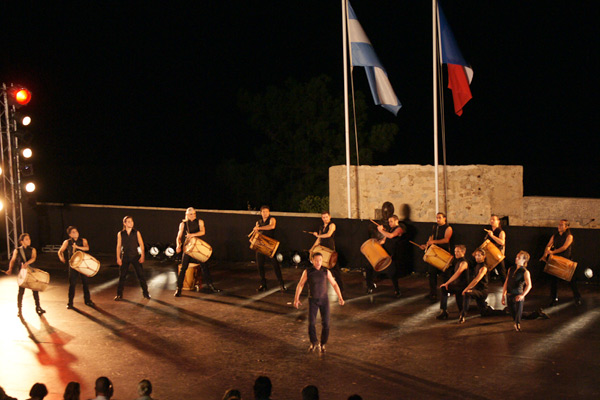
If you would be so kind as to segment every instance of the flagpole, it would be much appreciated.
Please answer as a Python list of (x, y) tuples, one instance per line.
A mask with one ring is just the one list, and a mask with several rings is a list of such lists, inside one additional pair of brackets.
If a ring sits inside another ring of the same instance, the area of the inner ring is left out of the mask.
[(348, 44), (347, 35), (347, 0), (342, 0), (342, 15), (343, 37), (343, 60), (344, 82), (344, 100), (345, 122), (345, 135), (346, 157), (347, 188), (347, 218), (352, 218), (351, 212), (350, 163), (350, 146), (349, 135), (350, 126), (349, 128), (348, 85), (348, 67), (347, 63), (348, 61), (347, 48)]
[(437, 0), (432, 0), (432, 29), (433, 51), (433, 110), (434, 144), (434, 164), (435, 186), (435, 203), (436, 215), (439, 211), (439, 200), (438, 167), (438, 88), (438, 80), (437, 73), (438, 69), (437, 44)]

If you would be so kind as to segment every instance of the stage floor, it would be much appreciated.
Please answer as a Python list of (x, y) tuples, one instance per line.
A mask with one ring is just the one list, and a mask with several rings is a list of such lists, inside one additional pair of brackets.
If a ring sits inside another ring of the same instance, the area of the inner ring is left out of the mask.
[[(256, 376), (267, 375), (273, 383), (273, 399), (299, 399), (301, 389), (310, 383), (318, 386), (322, 399), (343, 400), (356, 392), (366, 399), (502, 399), (507, 398), (600, 399), (600, 287), (581, 284), (584, 305), (575, 308), (567, 283), (559, 284), (561, 303), (548, 311), (550, 320), (522, 321), (523, 332), (515, 333), (510, 317), (480, 318), (473, 306), (466, 324), (459, 326), (456, 304), (449, 302), (450, 320), (436, 321), (439, 305), (424, 299), (428, 285), (426, 277), (415, 275), (400, 279), (402, 298), (396, 299), (388, 279), (380, 282), (374, 295), (365, 295), (363, 276), (357, 272), (344, 273), (346, 306), (339, 306), (335, 294), (331, 293), (331, 334), (326, 354), (308, 353), (306, 293), (302, 297), (303, 304), (298, 311), (292, 305), (294, 290), (302, 269), (283, 268), (288, 293), (279, 293), (272, 269), (267, 265), (267, 276), (273, 290), (257, 294), (258, 278), (254, 263), (211, 263), (214, 284), (224, 291), (218, 294), (185, 292), (181, 298), (172, 297), (177, 282), (173, 264), (148, 261), (144, 266), (152, 298), (146, 301), (131, 270), (123, 300), (115, 303), (117, 269), (112, 258), (99, 258), (103, 265), (99, 274), (91, 280), (92, 298), (97, 308), (85, 307), (80, 283), (77, 287), (74, 310), (67, 310), (67, 271), (52, 254), (42, 254), (36, 264), (51, 272), (51, 287), (40, 295), (45, 314), (41, 318), (36, 315), (31, 291), (26, 290), (23, 321), (16, 317), (17, 276), (0, 275), (0, 340), (1, 362), (0, 384), (10, 396), (25, 400), (33, 383), (44, 382), (50, 390), (49, 400), (60, 399), (69, 380), (82, 383), (82, 400), (94, 397), (93, 388), (96, 377), (107, 376), (114, 382), (115, 399), (135, 399), (137, 382), (147, 377), (154, 386), (153, 397), (162, 400), (197, 399), (220, 399), (227, 388), (240, 389), (244, 399), (253, 399), (252, 388)], [(548, 286), (534, 282), (534, 289), (525, 302), (525, 310), (532, 310), (548, 302)], [(500, 282), (492, 282), (489, 303), (500, 308)]]

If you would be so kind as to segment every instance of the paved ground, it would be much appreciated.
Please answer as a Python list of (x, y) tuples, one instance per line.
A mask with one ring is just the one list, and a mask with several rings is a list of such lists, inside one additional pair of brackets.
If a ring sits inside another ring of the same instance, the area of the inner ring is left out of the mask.
[[(600, 287), (582, 285), (584, 304), (575, 308), (567, 284), (560, 286), (561, 304), (549, 310), (550, 320), (523, 321), (523, 333), (514, 332), (510, 317), (479, 318), (474, 308), (466, 324), (458, 326), (456, 306), (450, 302), (451, 320), (436, 321), (438, 305), (423, 299), (428, 284), (424, 276), (402, 278), (403, 297), (395, 299), (389, 281), (381, 281), (375, 294), (366, 296), (361, 273), (345, 273), (347, 305), (340, 307), (332, 296), (332, 332), (326, 355), (308, 354), (306, 301), (299, 311), (292, 308), (293, 290), (302, 270), (287, 267), (283, 271), (290, 290), (286, 293), (275, 291), (257, 294), (257, 274), (252, 264), (211, 264), (216, 285), (225, 290), (218, 294), (186, 292), (182, 298), (173, 298), (176, 277), (172, 265), (149, 260), (145, 265), (152, 299), (145, 301), (133, 274), (129, 277), (123, 302), (115, 302), (117, 269), (102, 257), (102, 271), (91, 280), (96, 308), (84, 306), (79, 284), (76, 299), (77, 310), (66, 310), (67, 273), (51, 254), (42, 254), (37, 264), (52, 273), (51, 287), (40, 295), (47, 313), (41, 318), (36, 315), (30, 290), (26, 292), (23, 322), (16, 315), (16, 276), (0, 276), (0, 347), (1, 361), (0, 384), (13, 398), (26, 399), (33, 382), (45, 382), (51, 393), (46, 399), (60, 399), (68, 381), (79, 381), (83, 386), (82, 399), (93, 397), (93, 383), (98, 376), (108, 376), (115, 384), (115, 399), (134, 399), (137, 381), (148, 377), (153, 383), (157, 399), (220, 399), (227, 388), (240, 388), (245, 399), (252, 399), (252, 385), (256, 376), (267, 375), (273, 380), (273, 399), (300, 399), (300, 391), (307, 383), (319, 386), (322, 399), (344, 399), (356, 392), (368, 399), (500, 399), (509, 398), (600, 399)], [(534, 281), (534, 287), (524, 306), (531, 311), (547, 301), (548, 288)], [(498, 307), (500, 283), (493, 283), (490, 303)], [(266, 270), (274, 286), (274, 272)]]

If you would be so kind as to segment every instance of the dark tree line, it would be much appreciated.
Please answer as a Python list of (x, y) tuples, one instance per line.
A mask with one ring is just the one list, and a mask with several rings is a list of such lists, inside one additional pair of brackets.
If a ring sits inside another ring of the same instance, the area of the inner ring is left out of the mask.
[[(274, 209), (282, 211), (308, 211), (317, 212), (327, 204), (329, 166), (345, 164), (345, 138), (343, 93), (333, 91), (330, 77), (320, 76), (305, 82), (299, 82), (289, 78), (282, 86), (271, 86), (261, 93), (240, 92), (238, 102), (241, 112), (248, 116), (249, 134), (256, 145), (246, 153), (251, 156), (244, 159), (228, 158), (218, 168), (219, 181), (223, 184), (224, 194), (235, 208), (256, 208), (263, 204), (270, 204)], [(390, 123), (372, 124), (367, 121), (367, 105), (364, 94), (357, 91), (356, 98), (359, 155), (361, 165), (371, 163), (377, 154), (386, 152), (390, 147), (398, 130), (397, 125)], [(353, 161), (355, 165), (354, 134), (351, 135)]]

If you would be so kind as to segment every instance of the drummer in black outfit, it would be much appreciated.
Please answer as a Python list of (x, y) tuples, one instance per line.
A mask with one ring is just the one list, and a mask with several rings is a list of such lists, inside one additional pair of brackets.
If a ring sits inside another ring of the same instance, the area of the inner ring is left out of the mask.
[(454, 249), (455, 256), (450, 267), (448, 267), (447, 271), (452, 267), (453, 274), (447, 281), (440, 286), (441, 291), (440, 308), (441, 310), (436, 319), (448, 319), (447, 304), (449, 294), (454, 294), (456, 298), (456, 303), (460, 313), (459, 322), (464, 322), (463, 314), (463, 292), (467, 287), (470, 281), (470, 273), (468, 263), (464, 257), (466, 252), (466, 247), (463, 245), (457, 245)]
[[(452, 227), (448, 224), (446, 215), (440, 211), (436, 216), (436, 223), (432, 229), (432, 233), (426, 244), (420, 247), (424, 250), (430, 245), (434, 244), (452, 254), (451, 247), (451, 239), (453, 232)], [(429, 280), (429, 294), (425, 297), (433, 301), (437, 301), (437, 275), (443, 272), (431, 265), (428, 266)]]
[[(9, 263), (9, 267), (5, 274), (10, 275), (15, 264), (19, 265), (19, 269), (27, 268), (35, 262), (37, 255), (36, 249), (31, 246), (31, 239), (28, 233), (24, 233), (19, 236), (18, 242), (22, 245), (14, 250), (12, 257)], [(19, 287), (17, 300), (18, 310), (18, 317), (22, 319), (22, 304), (25, 288)], [(39, 294), (37, 290), (32, 290), (36, 308), (36, 312), (39, 316), (47, 311), (41, 308)]]
[[(318, 229), (318, 232), (311, 232), (316, 238), (316, 239), (310, 251), (311, 253), (316, 246), (321, 245), (335, 251), (335, 237), (336, 225), (331, 221), (331, 217), (329, 211), (322, 211), (321, 216), (323, 223)], [(343, 294), (344, 288), (340, 268), (338, 264), (333, 267), (329, 268), (339, 287)]]
[[(69, 261), (75, 252), (79, 250), (84, 251), (89, 251), (89, 245), (86, 239), (80, 237), (77, 227), (73, 226), (69, 226), (67, 229), (67, 233), (70, 238), (64, 241), (58, 252), (58, 256), (62, 263), (67, 264), (69, 277), (69, 285), (67, 309), (73, 309), (73, 302), (78, 278), (80, 278), (82, 283), (84, 295), (84, 300), (85, 304), (91, 307), (95, 305), (91, 299), (88, 283), (88, 277), (76, 270), (70, 267)], [(67, 257), (63, 254), (67, 251)]]
[[(505, 232), (500, 225), (500, 219), (496, 214), (492, 214), (490, 220), (491, 229), (484, 229), (487, 233), (484, 240), (488, 239), (505, 255), (506, 236)], [(506, 275), (506, 271), (504, 259), (495, 267), (494, 271), (499, 274), (500, 278), (504, 282)]]
[[(200, 237), (205, 235), (205, 226), (203, 220), (196, 218), (196, 212), (194, 208), (191, 207), (186, 210), (185, 219), (180, 223), (176, 241), (177, 245), (176, 250), (177, 253), (181, 253), (184, 242), (183, 238)], [(194, 259), (187, 254), (184, 253), (182, 259), (182, 266), (178, 276), (177, 289), (174, 295), (176, 297), (180, 297), (182, 290), (186, 272), (189, 266), (190, 261), (199, 264), (202, 271), (203, 280), (209, 290), (214, 293), (222, 291), (213, 285), (211, 274), (206, 264)]]
[[(262, 218), (256, 222), (256, 224), (253, 230), (262, 234), (268, 237), (273, 238), (275, 227), (276, 229), (276, 219), (270, 215), (270, 207), (266, 205), (263, 205), (260, 210)], [(258, 266), (259, 274), (261, 279), (261, 283), (257, 291), (267, 291), (267, 284), (264, 265), (266, 256), (256, 250), (256, 262)], [(287, 290), (282, 275), (280, 265), (276, 258), (271, 258), (271, 262), (280, 285), (280, 290), (283, 292)]]
[[(383, 238), (380, 242), (384, 249), (392, 259), (391, 263), (385, 270), (381, 271), (388, 276), (392, 282), (394, 288), (395, 296), (400, 298), (401, 294), (398, 283), (399, 271), (399, 243), (401, 235), (406, 231), (406, 227), (402, 224), (400, 225), (398, 216), (394, 215), (388, 218), (389, 229), (380, 224), (376, 227), (383, 237)], [(376, 286), (373, 282), (374, 269), (370, 264), (366, 268), (367, 293), (371, 294)]]
[(134, 224), (132, 217), (126, 216), (123, 220), (123, 230), (117, 234), (116, 259), (119, 266), (119, 279), (117, 291), (117, 295), (113, 300), (118, 301), (123, 300), (123, 294), (124, 286), (130, 264), (134, 266), (134, 271), (142, 289), (144, 298), (149, 299), (151, 298), (148, 291), (146, 280), (144, 276), (142, 263), (145, 261), (145, 256), (144, 243), (140, 232), (133, 228)]
[[(559, 221), (558, 232), (551, 237), (546, 247), (544, 258), (550, 255), (558, 256), (566, 258), (570, 260), (573, 240), (573, 236), (569, 228), (569, 220), (563, 219)], [(557, 288), (558, 278), (549, 274), (551, 290), (550, 296), (551, 300), (549, 306), (554, 306), (558, 303)], [(578, 289), (575, 277), (574, 275), (569, 284), (573, 293), (575, 305), (581, 305), (581, 295)]]

